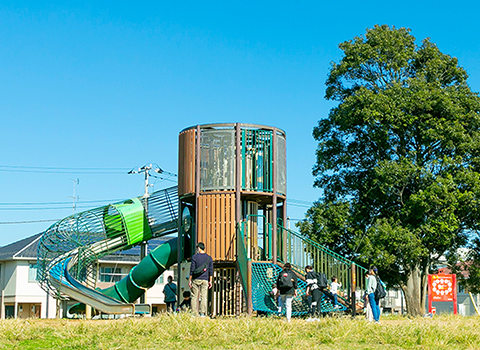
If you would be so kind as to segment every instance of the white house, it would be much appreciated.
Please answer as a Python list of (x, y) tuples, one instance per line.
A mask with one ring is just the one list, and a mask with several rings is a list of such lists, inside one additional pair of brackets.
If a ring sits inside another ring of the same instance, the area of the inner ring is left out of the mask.
[[(76, 301), (59, 302), (42, 290), (36, 281), (36, 266), (37, 246), (42, 234), (40, 233), (0, 248), (0, 318), (52, 318), (68, 316), (68, 307), (76, 303)], [(99, 266), (96, 287), (103, 288), (109, 287), (126, 276), (129, 272), (139, 261), (140, 250), (137, 246), (131, 249), (106, 256), (99, 261)], [(155, 285), (146, 292), (145, 302), (152, 305), (152, 313), (160, 312), (166, 309), (164, 298), (163, 289), (169, 275), (177, 281), (176, 266), (164, 272), (157, 280)], [(148, 242), (148, 249), (152, 250), (164, 241), (161, 237)]]

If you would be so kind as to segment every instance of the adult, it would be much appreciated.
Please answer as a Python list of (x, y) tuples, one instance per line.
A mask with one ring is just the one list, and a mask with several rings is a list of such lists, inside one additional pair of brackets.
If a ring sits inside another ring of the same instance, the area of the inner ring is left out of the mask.
[(313, 271), (313, 267), (309, 265), (305, 267), (306, 277), (305, 277), (307, 285), (306, 289), (306, 293), (307, 297), (311, 300), (310, 305), (310, 309), (311, 317), (306, 320), (311, 321), (316, 320), (321, 313), (321, 300), (323, 296), (323, 292), (318, 284), (318, 279), (319, 277), (317, 273)]
[[(368, 295), (365, 290), (365, 293), (363, 297), (364, 303), (365, 317), (367, 321), (372, 322), (374, 321), (373, 316), (371, 305), (369, 304)], [(366, 276), (367, 280), (369, 276), (369, 273), (367, 270)]]
[(379, 301), (375, 297), (375, 292), (377, 285), (377, 279), (376, 275), (377, 271), (376, 267), (372, 266), (369, 270), (367, 279), (366, 292), (370, 306), (372, 310), (374, 322), (379, 323), (380, 314)]
[(175, 311), (176, 297), (177, 291), (177, 287), (175, 283), (173, 283), (173, 278), (172, 276), (168, 276), (167, 281), (168, 282), (164, 287), (163, 292), (165, 296), (164, 299), (167, 306), (167, 311)]
[(205, 317), (207, 313), (208, 289), (212, 288), (213, 270), (213, 260), (209, 255), (205, 253), (205, 246), (203, 242), (199, 242), (196, 246), (197, 253), (192, 256), (191, 263), (189, 284), (192, 294), (192, 309), (195, 314), (201, 317)]
[(276, 282), (273, 288), (277, 288), (279, 293), (280, 293), (279, 312), (282, 312), (285, 308), (287, 321), (290, 322), (291, 318), (292, 310), (292, 303), (293, 299), (297, 294), (298, 283), (296, 274), (292, 270), (291, 263), (285, 263), (284, 268), (279, 274)]

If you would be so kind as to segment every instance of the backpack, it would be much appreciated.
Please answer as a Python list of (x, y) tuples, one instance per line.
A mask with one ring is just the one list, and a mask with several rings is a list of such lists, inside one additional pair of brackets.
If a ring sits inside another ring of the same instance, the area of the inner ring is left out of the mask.
[(293, 288), (293, 279), (291, 275), (290, 271), (285, 271), (285, 270), (281, 272), (280, 277), (278, 280), (278, 288), (281, 289)]
[(386, 297), (386, 292), (384, 287), (381, 281), (378, 277), (376, 277), (377, 281), (377, 285), (376, 288), (374, 292), (374, 296), (376, 300), (382, 299)]
[(208, 260), (194, 270), (192, 274), (192, 279), (195, 279), (199, 277), (206, 271), (207, 271), (208, 267), (210, 261)]
[(317, 284), (320, 289), (322, 289), (327, 288), (328, 284), (327, 278), (325, 274), (323, 273), (317, 273)]

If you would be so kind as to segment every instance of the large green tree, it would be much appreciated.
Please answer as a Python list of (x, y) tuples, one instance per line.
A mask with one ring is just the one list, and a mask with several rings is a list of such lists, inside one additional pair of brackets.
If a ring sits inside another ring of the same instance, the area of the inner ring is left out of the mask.
[(366, 34), (340, 44), (343, 55), (340, 62), (332, 64), (326, 84), (326, 98), (338, 102), (326, 118), (320, 120), (312, 133), (318, 142), (314, 168), (315, 186), (323, 189), (323, 196), (308, 211), (305, 220), (298, 225), (303, 233), (345, 255), (368, 264), (377, 264), (384, 280), (391, 285), (400, 286), (404, 292), (408, 313), (412, 315), (423, 315), (427, 289), (427, 275), (441, 256), (453, 257), (458, 249), (467, 245), (480, 217), (480, 98), (467, 85), (467, 74), (454, 57), (444, 54), (428, 38), (418, 43), (408, 29), (381, 25), (367, 30)]

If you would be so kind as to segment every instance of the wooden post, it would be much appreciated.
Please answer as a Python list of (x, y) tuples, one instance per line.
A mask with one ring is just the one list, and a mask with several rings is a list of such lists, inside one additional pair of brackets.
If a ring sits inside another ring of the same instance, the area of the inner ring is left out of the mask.
[(247, 291), (246, 296), (247, 294), (247, 312), (249, 316), (252, 316), (253, 308), (253, 302), (252, 297), (253, 299), (252, 290), (252, 264), (251, 260), (248, 260), (247, 265), (247, 281), (246, 285)]
[[(198, 226), (199, 218), (199, 206), (200, 186), (201, 182), (200, 181), (200, 163), (201, 159), (200, 154), (200, 144), (201, 132), (200, 127), (201, 126), (197, 125), (196, 130), (196, 137), (195, 141), (196, 143), (195, 148), (196, 146), (195, 159), (195, 228), (194, 233), (195, 237), (192, 237), (192, 247), (195, 251), (196, 244), (198, 243), (198, 236), (199, 224)], [(194, 251), (191, 253), (194, 254)]]
[(352, 313), (352, 317), (355, 317), (356, 315), (356, 270), (355, 263), (352, 263), (351, 268), (351, 297)]
[(277, 142), (276, 133), (276, 128), (273, 129), (272, 146), (272, 165), (269, 170), (272, 171), (273, 188), (272, 209), (272, 261), (275, 265), (277, 262), (278, 251), (277, 232), (277, 198), (276, 175), (276, 166), (277, 166), (275, 161), (276, 157), (276, 140)]
[(241, 151), (241, 127), (240, 123), (236, 123), (235, 127), (236, 133), (236, 157), (235, 162), (236, 160), (235, 183), (235, 218), (237, 226), (241, 222), (241, 182), (242, 174)]

